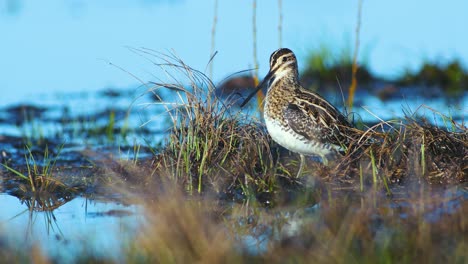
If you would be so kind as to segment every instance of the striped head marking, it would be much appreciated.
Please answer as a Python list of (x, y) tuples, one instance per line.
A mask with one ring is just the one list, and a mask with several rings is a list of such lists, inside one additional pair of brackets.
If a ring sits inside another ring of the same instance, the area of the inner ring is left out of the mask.
[(294, 54), (290, 49), (285, 48), (281, 48), (272, 53), (270, 57), (270, 70), (267, 76), (270, 80), (268, 83), (268, 87), (277, 80), (285, 77), (291, 80), (298, 79), (298, 68), (296, 56)]
[(285, 48), (281, 48), (272, 53), (270, 57), (270, 71), (275, 71), (281, 68), (286, 68), (295, 67), (297, 70), (297, 62), (296, 57), (293, 52), (289, 49)]
[(298, 70), (297, 61), (295, 56), (293, 52), (289, 49), (285, 48), (281, 48), (272, 53), (270, 57), (270, 69), (268, 73), (263, 80), (257, 87), (245, 100), (241, 105), (242, 108), (256, 93), (259, 90), (266, 85), (270, 87), (278, 80), (283, 78), (287, 78), (290, 80), (296, 80), (298, 77)]

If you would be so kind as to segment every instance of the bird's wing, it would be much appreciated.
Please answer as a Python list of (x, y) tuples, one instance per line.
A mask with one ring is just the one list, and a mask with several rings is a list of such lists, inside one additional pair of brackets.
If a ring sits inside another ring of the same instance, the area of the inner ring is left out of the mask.
[(300, 97), (297, 97), (294, 101), (289, 103), (288, 107), (284, 111), (284, 116), (289, 126), (292, 130), (310, 140), (316, 140), (324, 143), (328, 143), (340, 146), (348, 144), (349, 139), (346, 135), (346, 131), (353, 127), (342, 114), (334, 107), (322, 98), (317, 95), (307, 93)]

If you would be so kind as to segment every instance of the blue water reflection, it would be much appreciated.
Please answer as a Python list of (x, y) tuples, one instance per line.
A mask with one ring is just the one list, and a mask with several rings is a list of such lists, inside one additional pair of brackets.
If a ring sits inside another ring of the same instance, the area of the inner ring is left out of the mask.
[(27, 206), (16, 197), (5, 194), (0, 194), (0, 226), (1, 234), (12, 244), (24, 249), (33, 244), (39, 245), (45, 254), (55, 259), (60, 259), (64, 264), (74, 260), (84, 251), (87, 256), (91, 255), (104, 257), (118, 260), (122, 255), (121, 250), (125, 244), (132, 240), (143, 220), (142, 209), (136, 205), (124, 205), (117, 202), (101, 200), (89, 200), (83, 197), (76, 198), (63, 205), (52, 212), (40, 212), (30, 211)]

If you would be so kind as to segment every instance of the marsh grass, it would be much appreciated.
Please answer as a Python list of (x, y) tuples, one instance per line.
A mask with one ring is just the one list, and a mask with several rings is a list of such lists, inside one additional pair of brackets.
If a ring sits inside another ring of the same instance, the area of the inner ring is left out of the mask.
[(468, 129), (461, 124), (451, 123), (455, 128), (443, 128), (430, 124), (426, 119), (416, 119), (411, 117), (407, 117), (405, 122), (399, 130), (394, 130), (386, 135), (382, 145), (377, 150), (379, 165), (382, 168), (388, 168), (383, 175), (389, 175), (390, 180), (395, 181), (399, 181), (412, 174), (416, 175), (422, 179), (434, 184), (454, 184), (468, 182)]
[(27, 204), (28, 208), (41, 211), (46, 211), (55, 209), (59, 207), (64, 203), (70, 200), (76, 189), (69, 187), (56, 177), (54, 175), (57, 160), (64, 146), (64, 143), (57, 148), (55, 157), (51, 157), (49, 148), (46, 144), (43, 154), (42, 162), (38, 160), (30, 149), (26, 144), (27, 154), (24, 155), (27, 172), (23, 173), (13, 168), (6, 164), (1, 164), (4, 168), (18, 178), (23, 183), (20, 184), (16, 194)]
[(280, 167), (271, 153), (269, 137), (259, 123), (249, 118), (238, 109), (232, 107), (233, 101), (223, 101), (214, 94), (215, 86), (204, 74), (191, 68), (174, 56), (159, 56), (164, 62), (156, 65), (163, 67), (169, 76), (182, 76), (187, 80), (188, 86), (182, 85), (180, 79), (174, 79), (172, 83), (162, 82), (154, 83), (153, 89), (171, 89), (174, 93), (174, 101), (169, 101), (158, 103), (166, 108), (166, 112), (172, 123), (167, 141), (164, 147), (154, 160), (156, 175), (163, 175), (182, 185), (190, 193), (197, 193), (212, 192), (228, 194), (233, 192), (260, 191), (272, 191), (275, 186), (276, 179), (275, 174)]

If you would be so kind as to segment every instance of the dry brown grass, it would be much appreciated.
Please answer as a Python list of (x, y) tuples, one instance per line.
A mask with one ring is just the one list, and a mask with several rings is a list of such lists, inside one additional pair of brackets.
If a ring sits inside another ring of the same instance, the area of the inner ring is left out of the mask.
[(359, 179), (364, 174), (376, 176), (391, 183), (400, 183), (410, 176), (415, 176), (420, 179), (435, 184), (455, 184), (468, 182), (468, 129), (462, 125), (453, 123), (452, 131), (430, 124), (427, 120), (407, 118), (405, 122), (394, 126), (387, 132), (379, 132), (371, 131), (378, 140), (371, 144), (356, 144), (353, 149), (344, 157), (343, 162), (336, 167), (338, 175)]
[(201, 199), (189, 199), (175, 188), (171, 190), (165, 188), (167, 192), (150, 202), (144, 202), (146, 219), (142, 232), (129, 252), (130, 263), (135, 259), (140, 259), (147, 263), (239, 263), (240, 255), (235, 249), (235, 240), (227, 230), (222, 220), (215, 211), (220, 209), (215, 201), (205, 201)]

